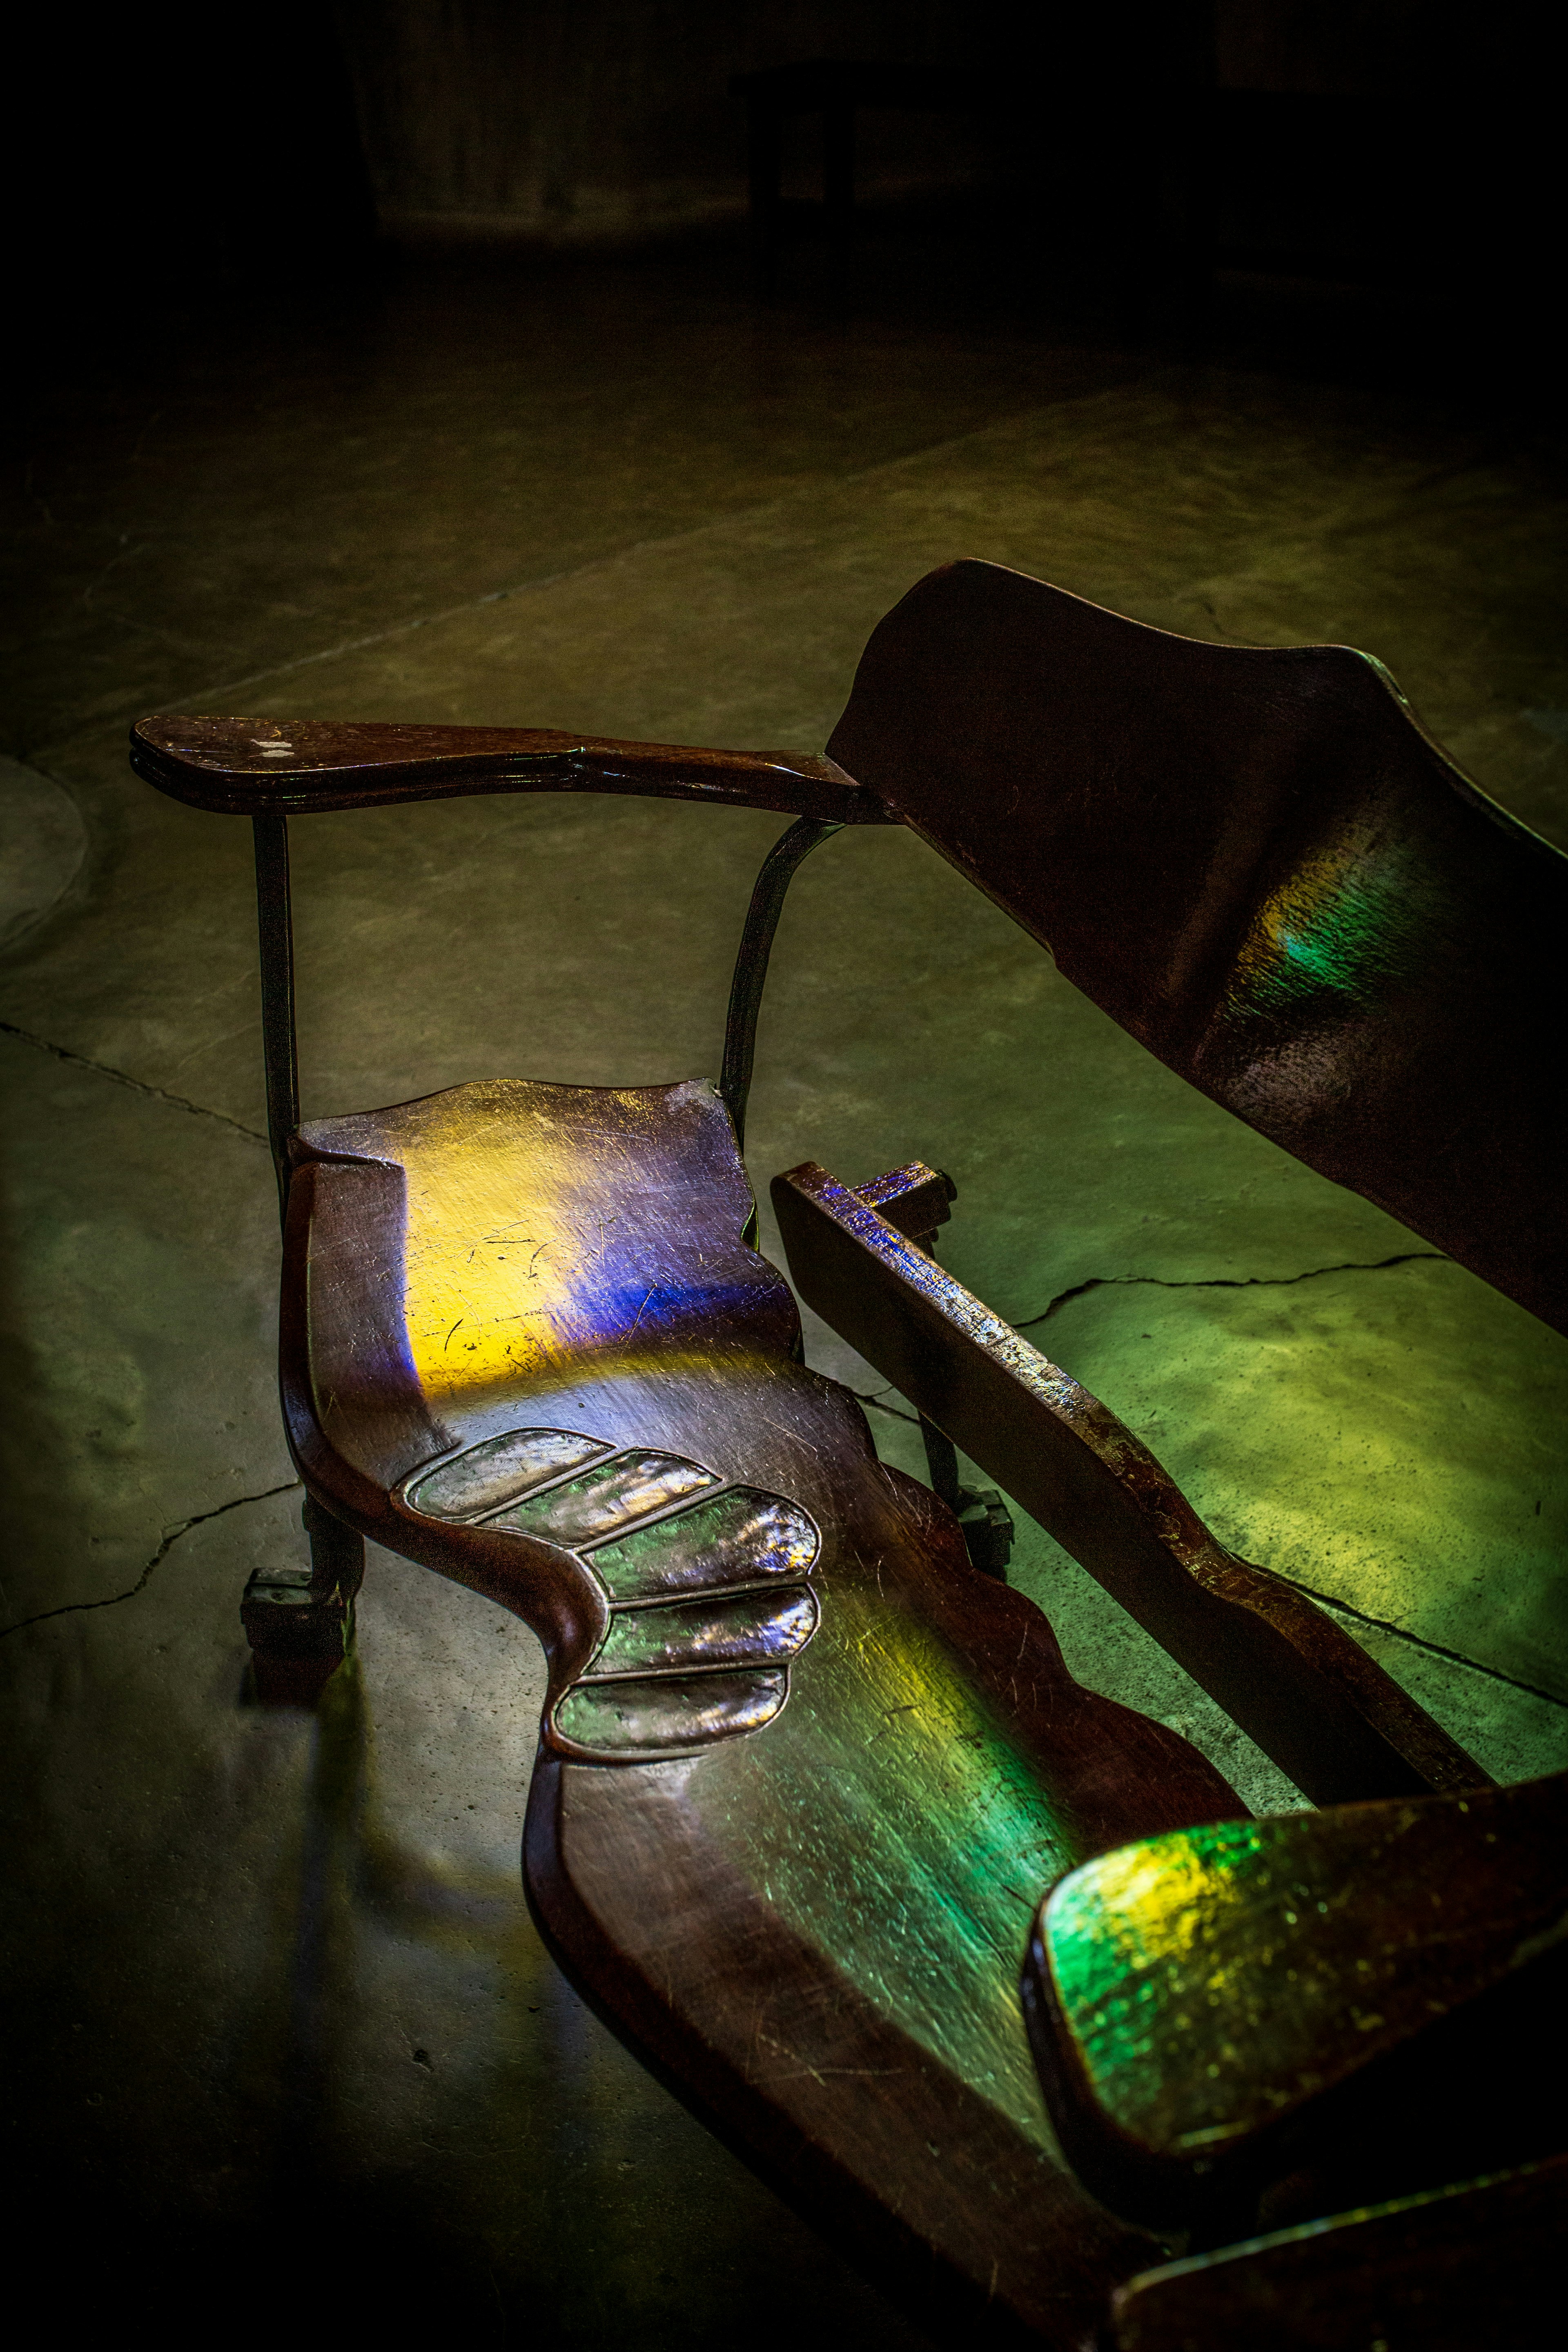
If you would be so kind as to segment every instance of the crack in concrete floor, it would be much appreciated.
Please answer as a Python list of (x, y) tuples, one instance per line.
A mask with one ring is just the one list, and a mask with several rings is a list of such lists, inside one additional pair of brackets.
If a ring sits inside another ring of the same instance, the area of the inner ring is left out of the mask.
[[(1166, 1278), (1149, 1275), (1091, 1277), (1058, 1294), (1042, 1312), (1009, 1327), (1022, 1335), (1047, 1320), (1063, 1306), (1100, 1287), (1146, 1285), (1174, 1290), (1226, 1287), (1289, 1286), (1337, 1273), (1380, 1271), (1423, 1260), (1447, 1263), (1447, 1255), (1431, 1249), (1396, 1254), (1376, 1261), (1344, 1261), (1281, 1276)], [(862, 1404), (868, 1404), (914, 1424), (920, 1417), (882, 1402), (884, 1396), (898, 1392), (889, 1388), (880, 1391), (853, 1391)], [(1384, 1621), (1369, 1618), (1366, 1622), (1381, 1624)]]
[(9, 1022), (0, 1021), (0, 1033), (73, 1067), (88, 1071), (152, 1100), (216, 1122), (250, 1140), (266, 1146), (267, 1138), (226, 1115), (65, 1047)]
[(1416, 1635), (1391, 1621), (1362, 1610), (1277, 1570), (1268, 1571), (1330, 1611), (1391, 1635), (1429, 1654), (1464, 1666), (1503, 1685), (1567, 1710), (1568, 1702), (1554, 1693), (1514, 1676), (1457, 1650)]
[(255, 1494), (236, 1497), (207, 1511), (192, 1515), (165, 1531), (158, 1546), (142, 1569), (135, 1583), (119, 1594), (59, 1605), (0, 1628), (0, 1641), (34, 1625), (65, 1615), (116, 1606), (139, 1596), (145, 1590), (156, 1570), (176, 1544), (187, 1532), (244, 1507), (300, 1488), (301, 1482), (294, 1479)]
[(1058, 1294), (1041, 1313), (1023, 1320), (1012, 1327), (1022, 1334), (1048, 1319), (1067, 1304), (1100, 1287), (1146, 1285), (1169, 1289), (1271, 1286), (1288, 1286), (1337, 1273), (1381, 1271), (1420, 1261), (1447, 1262), (1447, 1254), (1434, 1250), (1418, 1250), (1395, 1254), (1375, 1261), (1348, 1261), (1306, 1269), (1291, 1276), (1266, 1276), (1169, 1278), (1148, 1275), (1091, 1277)]

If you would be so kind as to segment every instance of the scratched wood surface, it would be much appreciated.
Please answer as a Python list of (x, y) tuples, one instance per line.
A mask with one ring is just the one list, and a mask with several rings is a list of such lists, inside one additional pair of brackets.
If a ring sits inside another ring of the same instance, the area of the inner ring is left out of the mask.
[[(528, 1806), (527, 1884), (544, 1929), (579, 1982), (752, 2157), (895, 2283), (1069, 2346), (1092, 2324), (1111, 2284), (1155, 2258), (1148, 2235), (1103, 2213), (1062, 2161), (1028, 2050), (1016, 1985), (1038, 1887), (1132, 1836), (1242, 1811), (1228, 1784), (1178, 1735), (1079, 1687), (1034, 1604), (971, 1568), (955, 1520), (930, 1492), (879, 1464), (857, 1401), (794, 1360), (796, 1312), (786, 1284), (740, 1239), (752, 1204), (724, 1110), (708, 1084), (604, 1092), (506, 1081), (304, 1128), (289, 1201), (282, 1372), (290, 1439), (310, 1486), (362, 1531), (491, 1596), (535, 1627), (551, 1660), (542, 1746)], [(783, 1562), (691, 1544), (686, 1531), (740, 1494), (805, 1515), (818, 1545)], [(769, 1581), (812, 1595), (816, 1629), (786, 1656), (734, 1612)], [(683, 1464), (686, 1481), (615, 1519), (616, 1465)], [(604, 1667), (616, 1625), (642, 1631), (629, 1668)]]
[(1304, 2217), (1554, 2155), (1563, 2140), (1560, 2089), (1552, 2063), (1568, 1983), (1563, 1855), (1568, 1830), (1568, 1776), (1555, 1775), (1515, 1787), (1345, 1807), (1269, 1821), (1201, 1825), (1098, 1858), (1068, 1876), (1042, 1904), (1024, 1977), (1031, 2032), (1055, 2117), (1079, 2172), (1115, 2210), (1170, 2226), (1247, 2209), (1268, 2191)]

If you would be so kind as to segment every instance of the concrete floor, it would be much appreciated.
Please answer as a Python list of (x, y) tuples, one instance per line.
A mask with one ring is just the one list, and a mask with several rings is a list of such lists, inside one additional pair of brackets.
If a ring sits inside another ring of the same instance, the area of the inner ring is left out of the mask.
[[(930, 565), (965, 553), (1011, 563), (1163, 627), (1244, 642), (1344, 639), (1378, 653), (1485, 789), (1568, 846), (1568, 666), (1561, 650), (1561, 478), (1529, 432), (1395, 389), (1114, 350), (970, 314), (753, 312), (715, 265), (666, 262), (506, 274), (413, 270), (329, 318), (196, 316), (117, 375), (63, 384), (44, 405), (22, 494), (20, 643), (0, 794), (15, 851), (0, 973), (9, 1120), (5, 1293), (10, 1530), (2, 1578), (16, 1872), (12, 2113), (35, 2231), (71, 2221), (75, 2302), (152, 2313), (176, 2338), (240, 2332), (439, 2314), (490, 2344), (686, 2346), (810, 2336), (886, 2352), (928, 2341), (645, 2074), (555, 1976), (523, 1909), (516, 1853), (542, 1684), (532, 1637), (496, 1609), (385, 1555), (372, 1555), (355, 1664), (318, 1721), (247, 1707), (237, 1600), (247, 1571), (301, 1543), (273, 1395), (275, 1211), (262, 1124), (247, 828), (159, 800), (125, 766), (125, 725), (144, 709), (500, 721), (695, 742), (821, 748), (872, 623)], [(1037, 949), (911, 837), (872, 831), (830, 844), (796, 883), (764, 1012), (749, 1155), (756, 1181), (809, 1155), (853, 1181), (919, 1153), (960, 1180), (947, 1263), (1144, 1433), (1228, 1543), (1306, 1583), (1500, 1778), (1568, 1763), (1563, 1344), (1364, 1203), (1333, 1190), (1184, 1089), (1063, 983)], [(296, 827), (304, 1112), (321, 1116), (491, 1075), (645, 1083), (714, 1070), (725, 982), (751, 874), (778, 821), (679, 806), (521, 798), (311, 820)], [(1262, 1809), (1300, 1803), (1296, 1791), (1037, 1529), (1024, 1528), (1014, 1579), (1047, 1608), (1083, 1680), (1181, 1726)], [(888, 1457), (919, 1466), (907, 1409), (817, 1325), (812, 1359), (861, 1390)]]

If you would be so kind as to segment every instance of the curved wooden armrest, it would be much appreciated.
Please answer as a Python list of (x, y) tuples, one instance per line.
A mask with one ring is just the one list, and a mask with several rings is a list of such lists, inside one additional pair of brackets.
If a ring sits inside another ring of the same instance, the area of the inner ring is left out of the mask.
[(1062, 1879), (1040, 1906), (1022, 1986), (1033, 2044), (1053, 2119), (1080, 2178), (1115, 2210), (1148, 2221), (1199, 2221), (1217, 2209), (1234, 2232), (1237, 2200), (1289, 2176), (1343, 2206), (1557, 2153), (1565, 2135), (1553, 2064), (1568, 1960), (1568, 1774), (1524, 1784), (1177, 1831), (1100, 1856)]
[(839, 824), (897, 823), (879, 800), (829, 760), (789, 751), (735, 751), (616, 740), (556, 730), (203, 717), (148, 717), (132, 729), (131, 764), (144, 781), (187, 804), (223, 814), (283, 816), (495, 793), (579, 791), (665, 797), (772, 810)]

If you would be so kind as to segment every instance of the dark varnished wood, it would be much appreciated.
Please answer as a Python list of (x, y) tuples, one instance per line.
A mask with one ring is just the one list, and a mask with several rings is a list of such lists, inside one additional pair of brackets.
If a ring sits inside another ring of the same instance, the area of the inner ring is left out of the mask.
[(1556, 2153), (1563, 2144), (1560, 2074), (1562, 2002), (1568, 1992), (1568, 1775), (1509, 1788), (1183, 1831), (1094, 1861), (1064, 1879), (1040, 1907), (1025, 1970), (1026, 2001), (1053, 2116), (1079, 2173), (1112, 2208), (1154, 2222), (1199, 2221), (1291, 2176), (1291, 2196), (1307, 2210), (1385, 2196)]
[[(1487, 1775), (1326, 1613), (1279, 1579), (1234, 1557), (1218, 1543), (1155, 1458), (1105, 1406), (1005, 1325), (873, 1205), (878, 1185), (852, 1192), (809, 1162), (774, 1180), (772, 1194), (792, 1274), (801, 1295), (931, 1419), (1053, 1534), (1318, 1802), (1484, 1784)], [(922, 1225), (943, 1180), (927, 1170), (910, 1194)]]
[(1063, 972), (1172, 1068), (1310, 1166), (1365, 1195), (1559, 1329), (1568, 1329), (1568, 1204), (1563, 1194), (1565, 1097), (1554, 1075), (1568, 996), (1560, 941), (1568, 929), (1568, 860), (1486, 799), (1424, 733), (1380, 664), (1345, 647), (1249, 648), (1200, 644), (1141, 625), (1001, 567), (965, 562), (923, 579), (874, 632), (828, 751), (1051, 950)]
[(1524, 2352), (1548, 2337), (1568, 2220), (1568, 2157), (1546, 2164), (1279, 2231), (1218, 2252), (1163, 2265), (1117, 2290), (1112, 2338), (1118, 2352), (1344, 2352), (1384, 2345), (1398, 2352)]
[(199, 717), (143, 719), (132, 730), (132, 765), (148, 782), (188, 805), (222, 814), (276, 817), (495, 793), (573, 791), (655, 796), (779, 811), (834, 824), (891, 823), (885, 810), (830, 761), (794, 752), (739, 752), (613, 740), (557, 730)]
[[(551, 1661), (543, 1746), (529, 1805), (530, 1895), (555, 1948), (605, 2011), (742, 2144), (890, 2278), (1067, 2347), (1094, 2324), (1110, 2283), (1149, 2264), (1152, 2241), (1099, 2210), (1057, 2158), (1016, 2000), (1016, 1980), (1038, 1884), (1133, 1835), (1240, 1811), (1234, 1790), (1176, 1734), (1081, 1689), (1034, 1604), (971, 1569), (956, 1523), (935, 1496), (879, 1464), (858, 1402), (796, 1361), (797, 1316), (786, 1285), (742, 1239), (752, 1204), (722, 1107), (707, 1085), (605, 1091), (499, 1082), (302, 1129), (288, 1225), (283, 1382), (289, 1438), (308, 1482), (349, 1525), (494, 1598), (534, 1626)], [(788, 1699), (760, 1729), (645, 1760), (587, 1762), (560, 1731), (562, 1700), (591, 1682), (606, 1624), (598, 1556), (489, 1523), (442, 1522), (416, 1474), (471, 1455), (500, 1431), (554, 1428), (707, 1465), (716, 1478), (791, 1499), (821, 1534), (809, 1578), (821, 1622), (789, 1663)]]

